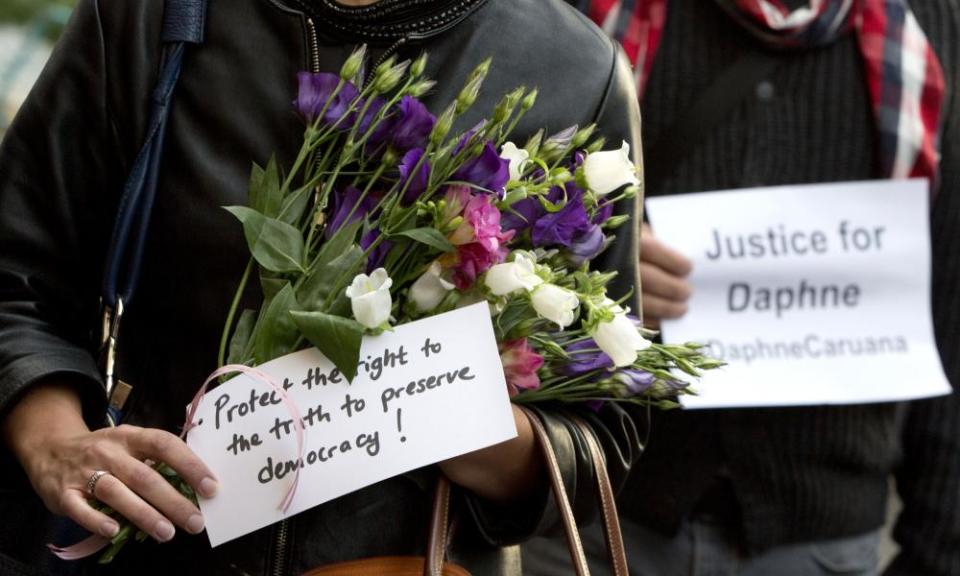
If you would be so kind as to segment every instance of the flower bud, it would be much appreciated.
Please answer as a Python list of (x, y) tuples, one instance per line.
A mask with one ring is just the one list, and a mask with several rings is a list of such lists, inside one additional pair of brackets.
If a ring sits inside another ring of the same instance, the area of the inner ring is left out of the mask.
[(426, 52), (424, 52), (411, 64), (410, 69), (410, 74), (411, 78), (417, 78), (422, 75), (425, 69), (428, 60), (428, 56)]
[(585, 149), (589, 153), (593, 153), (601, 151), (605, 145), (605, 137), (600, 137), (594, 141)]
[(496, 107), (493, 114), (493, 123), (498, 124), (507, 120), (512, 114), (524, 92), (524, 88), (520, 87), (505, 95), (500, 101)]
[(468, 82), (474, 80), (478, 78), (482, 79), (485, 78), (489, 71), (492, 62), (492, 58), (487, 58), (478, 65), (471, 73), (468, 79)]
[(529, 153), (530, 157), (535, 157), (538, 155), (544, 135), (544, 130), (541, 129), (527, 140), (523, 148)]
[(629, 221), (631, 217), (630, 215), (618, 215), (610, 217), (604, 224), (604, 227), (608, 229), (615, 229), (621, 226), (625, 223)]
[(460, 92), (456, 100), (457, 107), (456, 112), (459, 116), (473, 105), (476, 100), (485, 77), (483, 76), (478, 76), (469, 81)]
[(362, 66), (366, 55), (366, 45), (361, 45), (358, 49), (354, 50), (342, 66), (340, 72), (340, 77), (344, 80), (351, 81), (356, 77)]
[(390, 67), (387, 71), (382, 74), (378, 73), (376, 78), (373, 83), (373, 91), (379, 94), (383, 94), (392, 90), (403, 80), (403, 75), (407, 73), (407, 67), (410, 66), (410, 62), (406, 61)]
[(589, 139), (593, 134), (596, 128), (596, 124), (590, 124), (577, 132), (571, 141), (571, 146), (575, 149), (581, 148)]
[(431, 80), (420, 80), (411, 85), (406, 93), (415, 98), (419, 98), (431, 90), (436, 84), (436, 82)]
[(525, 96), (521, 102), (521, 108), (523, 111), (527, 111), (533, 107), (536, 101), (538, 94), (538, 90), (534, 89), (529, 93)]
[(441, 114), (437, 119), (429, 138), (431, 143), (435, 146), (439, 146), (444, 140), (451, 130), (456, 113), (457, 107), (456, 103), (451, 103)]

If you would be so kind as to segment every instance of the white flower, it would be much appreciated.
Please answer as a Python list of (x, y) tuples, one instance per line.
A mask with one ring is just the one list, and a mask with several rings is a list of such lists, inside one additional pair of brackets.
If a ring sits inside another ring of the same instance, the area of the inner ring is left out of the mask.
[(521, 173), (525, 165), (529, 158), (529, 153), (525, 149), (519, 148), (512, 142), (505, 142), (501, 148), (500, 154), (500, 158), (509, 162), (509, 177), (511, 181), (517, 181), (521, 178)]
[(410, 290), (409, 295), (410, 299), (414, 302), (418, 310), (422, 312), (429, 312), (438, 306), (446, 296), (448, 292), (454, 288), (453, 284), (445, 280), (440, 277), (441, 267), (438, 262), (433, 262), (425, 273), (412, 284)]
[(355, 318), (360, 324), (368, 328), (378, 328), (389, 320), (392, 304), (391, 295), (389, 289), (392, 285), (392, 281), (384, 268), (378, 268), (369, 275), (359, 273), (353, 280), (352, 284), (347, 288), (345, 293), (351, 300), (352, 311)]
[(612, 192), (625, 185), (638, 185), (640, 181), (636, 173), (636, 167), (630, 159), (629, 150), (629, 144), (624, 141), (620, 149), (616, 150), (596, 152), (588, 155), (583, 163), (584, 174), (588, 187), (599, 196), (603, 196)]
[(561, 329), (573, 323), (576, 318), (575, 311), (579, 304), (579, 300), (574, 292), (549, 283), (545, 283), (535, 288), (531, 294), (532, 304), (538, 315), (557, 324)]
[(517, 254), (513, 262), (502, 263), (492, 266), (486, 273), (484, 283), (494, 295), (503, 296), (519, 290), (529, 291), (543, 283), (543, 279), (536, 274), (534, 261), (524, 254)]
[(623, 367), (631, 365), (636, 359), (638, 351), (645, 349), (650, 346), (651, 342), (645, 339), (640, 333), (634, 322), (623, 312), (615, 313), (613, 320), (600, 322), (592, 335), (599, 348), (611, 358), (617, 367)]

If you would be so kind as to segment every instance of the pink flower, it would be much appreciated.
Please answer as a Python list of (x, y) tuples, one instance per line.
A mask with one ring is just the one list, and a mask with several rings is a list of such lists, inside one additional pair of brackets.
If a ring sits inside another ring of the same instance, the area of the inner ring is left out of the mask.
[(494, 206), (492, 197), (484, 195), (478, 195), (469, 199), (463, 210), (463, 222), (453, 233), (449, 239), (455, 245), (461, 245), (473, 242), (480, 242), (491, 251), (499, 249), (501, 243), (506, 241), (513, 237), (514, 231), (503, 233), (500, 226), (501, 216), (500, 211)]
[(453, 281), (457, 288), (462, 291), (470, 288), (475, 282), (478, 276), (496, 264), (503, 262), (507, 255), (508, 251), (504, 246), (491, 251), (487, 246), (480, 242), (472, 242), (457, 247), (453, 269)]
[(448, 207), (458, 204), (463, 206), (462, 216), (464, 221), (449, 237), (450, 242), (458, 247), (455, 257), (441, 263), (454, 269), (453, 280), (458, 289), (464, 290), (472, 286), (478, 276), (494, 265), (504, 261), (508, 252), (504, 244), (514, 237), (515, 231), (503, 232), (500, 227), (501, 215), (489, 195), (465, 196), (460, 189), (452, 188), (447, 194)]
[(458, 216), (462, 214), (465, 207), (472, 197), (468, 186), (454, 185), (448, 187), (444, 197), (446, 203), (443, 215), (443, 224), (445, 225)]
[(511, 397), (519, 393), (520, 389), (528, 390), (535, 389), (541, 385), (537, 372), (544, 363), (543, 357), (538, 354), (528, 345), (527, 340), (523, 338), (502, 343), (500, 347), (500, 353), (509, 392)]

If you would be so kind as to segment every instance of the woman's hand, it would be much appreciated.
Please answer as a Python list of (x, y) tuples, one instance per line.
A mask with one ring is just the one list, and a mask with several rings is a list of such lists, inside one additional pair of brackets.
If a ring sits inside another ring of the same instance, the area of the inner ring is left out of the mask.
[(691, 272), (692, 264), (688, 259), (655, 238), (648, 224), (643, 222), (641, 232), (641, 247), (639, 267), (642, 290), (643, 319), (645, 324), (652, 328), (659, 328), (660, 320), (678, 318), (684, 315), (687, 310), (686, 302), (691, 294), (691, 288), (684, 278)]
[(125, 425), (91, 432), (82, 419), (79, 398), (69, 386), (47, 384), (33, 388), (15, 405), (3, 422), (3, 438), (25, 470), (35, 490), (51, 512), (69, 517), (91, 532), (110, 538), (120, 530), (117, 522), (92, 507), (86, 485), (97, 471), (109, 472), (96, 482), (93, 497), (109, 506), (159, 542), (169, 541), (175, 534), (175, 525), (195, 535), (204, 529), (204, 519), (194, 504), (184, 497), (144, 460), (167, 463), (203, 497), (212, 497), (217, 491), (217, 483), (209, 469), (179, 438), (168, 432)]
[(513, 413), (518, 434), (514, 439), (442, 462), (440, 466), (443, 472), (455, 483), (486, 499), (503, 502), (521, 498), (536, 486), (540, 478), (542, 463), (530, 423), (525, 413), (516, 406), (512, 405)]

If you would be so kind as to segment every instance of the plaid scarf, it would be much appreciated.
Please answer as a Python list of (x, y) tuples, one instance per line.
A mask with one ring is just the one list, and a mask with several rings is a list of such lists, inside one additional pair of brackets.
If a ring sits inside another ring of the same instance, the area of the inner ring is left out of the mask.
[[(809, 0), (807, 6), (791, 11), (779, 0), (716, 0), (720, 6), (755, 37), (778, 48), (805, 47), (827, 44), (852, 30), (857, 35), (878, 130), (879, 157), (882, 174), (890, 178), (926, 177), (935, 183), (939, 159), (938, 145), (941, 111), (945, 88), (943, 73), (938, 59), (905, 0)], [(578, 6), (611, 36), (620, 42), (635, 68), (638, 92), (642, 96), (666, 22), (668, 0), (581, 0)]]

